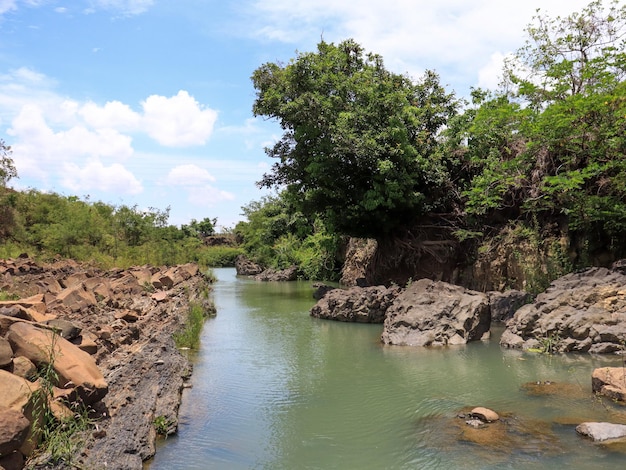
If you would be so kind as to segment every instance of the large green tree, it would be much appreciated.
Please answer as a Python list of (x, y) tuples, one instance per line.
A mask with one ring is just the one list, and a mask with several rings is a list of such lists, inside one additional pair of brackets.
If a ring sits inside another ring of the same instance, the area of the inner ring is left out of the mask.
[(429, 70), (417, 83), (404, 75), (395, 74), (385, 69), (381, 56), (366, 53), (362, 47), (351, 39), (338, 44), (319, 42), (316, 52), (301, 53), (287, 64), (265, 63), (254, 72), (252, 79), (257, 95), (253, 108), (254, 115), (277, 119), (284, 131), (282, 138), (265, 152), (277, 161), (259, 184), (263, 186), (284, 189), (292, 205), (306, 216), (319, 215), (335, 231), (349, 235), (382, 238), (399, 229), (411, 225), (417, 217), (433, 211), (448, 210), (455, 192), (450, 190), (450, 179), (447, 168), (438, 151), (438, 137), (441, 130), (458, 110), (459, 102), (440, 85), (438, 76)]

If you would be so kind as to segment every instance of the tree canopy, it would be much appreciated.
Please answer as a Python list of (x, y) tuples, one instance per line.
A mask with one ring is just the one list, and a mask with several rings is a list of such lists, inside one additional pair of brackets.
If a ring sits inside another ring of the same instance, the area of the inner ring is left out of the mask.
[(253, 114), (278, 120), (284, 131), (282, 138), (271, 148), (265, 149), (268, 155), (278, 160), (260, 182), (261, 186), (283, 188), (292, 205), (306, 216), (319, 215), (331, 229), (343, 234), (358, 236), (381, 237), (411, 223), (412, 219), (434, 210), (446, 210), (450, 204), (450, 180), (446, 166), (437, 153), (437, 142), (440, 131), (458, 110), (460, 102), (440, 85), (438, 75), (429, 70), (419, 81), (414, 82), (406, 76), (392, 73), (385, 69), (382, 58), (374, 54), (366, 54), (362, 47), (352, 40), (346, 40), (337, 45), (321, 41), (316, 52), (301, 53), (287, 64), (267, 63), (257, 69), (251, 77), (258, 94), (253, 106)]

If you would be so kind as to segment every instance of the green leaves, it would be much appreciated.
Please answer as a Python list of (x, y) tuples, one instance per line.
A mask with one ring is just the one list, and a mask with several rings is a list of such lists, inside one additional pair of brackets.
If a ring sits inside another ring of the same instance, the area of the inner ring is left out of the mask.
[(427, 72), (419, 82), (387, 71), (380, 56), (365, 53), (362, 47), (351, 39), (337, 45), (321, 42), (314, 53), (301, 53), (287, 65), (264, 64), (251, 77), (258, 94), (253, 107), (254, 114), (276, 119), (285, 131), (280, 141), (266, 151), (269, 156), (278, 160), (260, 182), (261, 186), (286, 189), (295, 208), (307, 217), (318, 215), (339, 233), (358, 236), (382, 237), (434, 208), (447, 208), (451, 199), (444, 197), (448, 184), (447, 169), (436, 155), (440, 132), (459, 107), (459, 102), (439, 85), (439, 77), (433, 72)]

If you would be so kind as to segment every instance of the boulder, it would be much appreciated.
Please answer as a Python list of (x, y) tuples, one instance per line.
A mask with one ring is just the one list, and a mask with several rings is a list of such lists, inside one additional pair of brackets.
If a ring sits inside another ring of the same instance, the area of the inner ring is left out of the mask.
[(297, 266), (291, 266), (291, 267), (281, 270), (268, 269), (259, 274), (253, 278), (260, 281), (279, 282), (293, 281), (297, 280), (298, 274), (298, 270)]
[(0, 369), (8, 366), (11, 364), (13, 356), (13, 352), (9, 341), (4, 338), (0, 338)]
[(476, 407), (470, 411), (470, 416), (479, 420), (483, 422), (494, 422), (500, 419), (499, 415), (494, 411), (490, 409), (483, 407)]
[(626, 425), (603, 422), (586, 422), (577, 426), (576, 429), (577, 433), (590, 438), (594, 441), (598, 442), (615, 439), (626, 439)]
[(332, 289), (313, 306), (310, 313), (312, 317), (348, 322), (371, 323), (383, 323), (388, 309), (401, 291), (398, 287), (373, 286), (364, 288), (355, 287), (348, 289)]
[(554, 281), (545, 292), (537, 296), (534, 303), (526, 305), (517, 310), (512, 319), (507, 322), (507, 328), (501, 338), (501, 345), (509, 348), (540, 349), (550, 352), (574, 352), (609, 353), (623, 350), (626, 339), (626, 283), (626, 275), (619, 271), (605, 268), (590, 268), (583, 271), (569, 274)]
[(23, 356), (16, 356), (13, 360), (11, 371), (13, 374), (23, 378), (29, 380), (33, 379), (37, 373), (37, 369), (33, 362), (27, 358)]
[(0, 409), (10, 408), (21, 412), (27, 414), (26, 412), (30, 405), (32, 396), (35, 391), (40, 387), (35, 383), (30, 382), (23, 378), (17, 376), (5, 370), (0, 370)]
[(592, 391), (597, 394), (605, 396), (611, 399), (626, 402), (626, 368), (622, 367), (602, 367), (594, 370), (592, 374)]
[(29, 432), (30, 422), (21, 411), (9, 408), (0, 409), (0, 456), (7, 455), (19, 449), (23, 444)]
[(317, 283), (313, 284), (313, 286), (314, 290), (313, 294), (313, 298), (317, 301), (323, 298), (326, 294), (332, 290), (336, 289), (335, 287), (331, 286), (321, 283)]
[(58, 385), (62, 388), (75, 388), (78, 397), (86, 404), (92, 404), (102, 399), (108, 391), (107, 384), (92, 357), (70, 342), (48, 330), (42, 329), (28, 323), (15, 323), (9, 329), (8, 337), (16, 355), (23, 355), (35, 363), (48, 363), (52, 360), (54, 369), (58, 376)]
[(488, 298), (486, 294), (470, 290), (444, 282), (422, 279), (413, 283), (398, 295), (387, 311), (382, 338), (383, 343), (388, 344), (416, 346), (440, 346), (458, 344), (465, 344), (470, 341), (479, 340), (489, 332), (491, 320)]
[(263, 272), (264, 268), (260, 265), (252, 261), (244, 255), (238, 255), (235, 261), (235, 266), (237, 275), (248, 276), (252, 276), (257, 275)]
[(97, 301), (93, 291), (86, 289), (83, 283), (75, 283), (61, 291), (56, 297), (56, 300), (52, 303), (51, 308), (59, 308), (57, 307), (65, 308), (73, 312), (79, 311), (94, 305), (96, 305)]
[(18, 451), (12, 453), (5, 456), (0, 456), (0, 469), (5, 470), (21, 470), (24, 466), (24, 457), (22, 453)]
[(491, 320), (495, 323), (504, 323), (510, 319), (520, 307), (533, 301), (533, 296), (527, 292), (511, 289), (503, 292), (491, 291), (487, 293), (489, 299), (491, 314)]

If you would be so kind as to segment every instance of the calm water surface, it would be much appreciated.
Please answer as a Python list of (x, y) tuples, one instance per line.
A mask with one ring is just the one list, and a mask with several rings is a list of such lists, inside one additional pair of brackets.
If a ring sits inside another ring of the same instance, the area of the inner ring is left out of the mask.
[[(205, 323), (200, 351), (194, 356), (193, 388), (185, 391), (178, 435), (161, 442), (150, 470), (239, 469), (539, 469), (551, 468), (592, 469), (626, 469), (626, 454), (577, 437), (572, 422), (614, 420), (626, 423), (626, 411), (592, 398), (589, 378), (594, 367), (622, 364), (616, 357), (547, 356), (500, 349), (496, 333), (492, 341), (454, 347), (432, 349), (382, 346), (379, 340), (383, 325), (348, 324), (310, 318), (308, 312), (313, 304), (311, 283), (264, 283), (236, 277), (234, 269), (217, 269), (214, 297), (219, 314)], [(516, 429), (509, 436), (521, 442), (515, 449), (495, 444), (478, 445), (467, 439), (456, 415), (466, 407), (488, 406), (533, 430), (527, 436)], [(568, 396), (531, 397), (520, 388), (523, 383), (548, 380), (571, 385)]]

